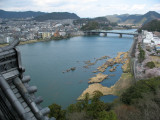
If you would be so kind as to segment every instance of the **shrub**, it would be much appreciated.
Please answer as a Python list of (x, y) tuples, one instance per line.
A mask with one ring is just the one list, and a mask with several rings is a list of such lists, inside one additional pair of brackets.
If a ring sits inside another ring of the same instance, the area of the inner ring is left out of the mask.
[(155, 67), (155, 65), (153, 61), (146, 63), (146, 67), (149, 67), (151, 69)]
[(49, 106), (50, 110), (49, 117), (54, 117), (58, 120), (65, 120), (65, 110), (61, 110), (61, 106), (56, 104), (53, 104)]
[(112, 111), (112, 110), (108, 112), (104, 111), (99, 112), (98, 116), (100, 117), (98, 117), (99, 119), (100, 120), (117, 120), (117, 117), (114, 111)]
[(157, 88), (160, 88), (160, 77), (155, 77), (157, 78), (153, 78), (146, 80), (140, 80), (134, 85), (129, 88), (120, 96), (120, 100), (125, 104), (128, 104), (129, 105), (137, 103), (138, 100), (142, 98), (144, 93), (148, 93), (151, 92), (155, 93)]
[(139, 51), (138, 57), (138, 61), (141, 63), (144, 61), (145, 57), (145, 52), (140, 45), (139, 43), (138, 47)]

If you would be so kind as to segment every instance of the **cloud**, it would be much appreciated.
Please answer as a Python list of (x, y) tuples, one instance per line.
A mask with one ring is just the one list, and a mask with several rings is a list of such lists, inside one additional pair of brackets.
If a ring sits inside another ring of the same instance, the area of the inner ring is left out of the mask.
[(156, 11), (160, 13), (160, 4), (155, 4), (149, 9), (152, 11)]
[(92, 17), (103, 16), (111, 14), (123, 14), (127, 13), (132, 14), (143, 14), (149, 11), (150, 10), (154, 10), (160, 12), (160, 4), (155, 0), (156, 1), (155, 3), (151, 1), (146, 2), (146, 0), (134, 0), (134, 3), (133, 1), (123, 0), (0, 0), (0, 8), (5, 10), (16, 11), (25, 11), (30, 10), (35, 11), (54, 12), (70, 12), (75, 13), (81, 17)]

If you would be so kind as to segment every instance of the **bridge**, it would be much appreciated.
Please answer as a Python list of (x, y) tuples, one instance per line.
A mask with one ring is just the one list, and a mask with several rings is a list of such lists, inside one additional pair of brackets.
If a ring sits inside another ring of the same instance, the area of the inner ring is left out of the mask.
[(108, 33), (115, 34), (119, 34), (119, 36), (121, 39), (123, 34), (126, 35), (131, 35), (136, 36), (139, 34), (135, 32), (130, 33), (124, 32), (119, 32), (109, 31), (97, 30), (99, 31), (93, 30), (91, 31), (84, 31), (84, 34), (87, 35), (98, 35), (102, 33), (104, 36), (107, 36)]

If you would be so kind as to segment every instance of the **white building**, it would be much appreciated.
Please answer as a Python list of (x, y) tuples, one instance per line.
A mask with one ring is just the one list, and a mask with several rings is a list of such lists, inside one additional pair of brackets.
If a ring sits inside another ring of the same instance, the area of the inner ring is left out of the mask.
[(142, 32), (143, 36), (143, 39), (144, 37), (143, 42), (144, 44), (153, 45), (159, 45), (160, 43), (160, 38), (155, 36), (155, 34), (154, 36), (152, 32), (144, 31)]

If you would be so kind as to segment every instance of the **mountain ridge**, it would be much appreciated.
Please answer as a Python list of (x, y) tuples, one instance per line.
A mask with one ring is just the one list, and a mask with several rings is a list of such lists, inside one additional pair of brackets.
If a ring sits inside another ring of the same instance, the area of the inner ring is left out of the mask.
[(158, 19), (160, 18), (160, 14), (154, 11), (150, 11), (142, 15), (138, 14), (128, 15), (130, 14), (115, 15), (110, 15), (108, 16), (107, 14), (106, 18), (110, 20), (111, 22), (111, 20), (120, 24), (140, 24), (142, 25), (149, 22), (150, 21), (154, 19)]
[(23, 11), (18, 12), (16, 11), (17, 12), (13, 11), (5, 11), (0, 9), (0, 18), (9, 19), (13, 18), (17, 19), (26, 18), (32, 18), (33, 16), (33, 20), (41, 21), (48, 20), (56, 20), (71, 19), (79, 19), (80, 17), (75, 14), (76, 13), (62, 12), (55, 12), (49, 13), (37, 11), (38, 12), (32, 11), (25, 11), (21, 12)]
[(8, 18), (6, 19), (15, 18), (22, 18), (35, 17), (43, 14), (47, 14), (44, 12), (43, 12), (37, 11), (39, 12), (31, 11), (22, 11), (24, 12), (20, 11), (22, 12), (12, 11), (5, 11), (1, 9), (0, 10), (0, 18)]
[(74, 13), (64, 12), (51, 12), (53, 13), (49, 13), (38, 16), (34, 18), (34, 20), (39, 21), (52, 20), (57, 20), (70, 19), (77, 19), (81, 18)]

